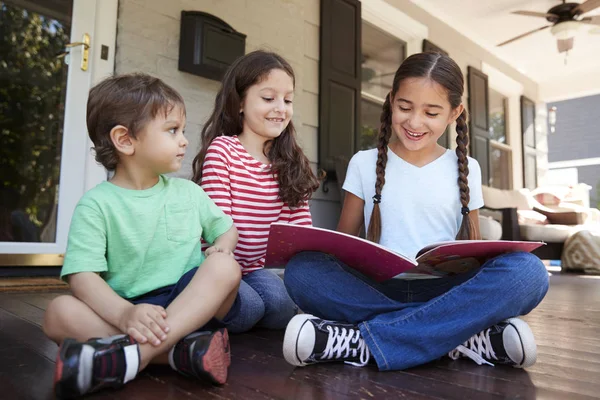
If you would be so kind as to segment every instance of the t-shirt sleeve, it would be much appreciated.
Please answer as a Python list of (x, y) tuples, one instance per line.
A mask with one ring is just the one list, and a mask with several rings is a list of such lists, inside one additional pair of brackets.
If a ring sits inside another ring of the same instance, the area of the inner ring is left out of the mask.
[(468, 179), (470, 199), (469, 206), (469, 210), (476, 210), (483, 207), (484, 203), (482, 190), (482, 186), (481, 169), (477, 161), (473, 158), (469, 158), (469, 172)]
[(298, 225), (311, 226), (312, 224), (312, 219), (310, 211), (308, 202), (304, 202), (301, 206), (290, 210), (290, 223)]
[(196, 189), (195, 197), (198, 202), (200, 214), (200, 222), (202, 229), (202, 238), (208, 243), (213, 243), (220, 236), (229, 230), (233, 225), (233, 221), (230, 216), (226, 215), (224, 211), (209, 197), (201, 187), (194, 185)]
[(76, 208), (73, 215), (69, 232), (67, 248), (61, 274), (63, 279), (68, 275), (81, 272), (104, 272), (108, 270), (106, 255), (107, 243), (107, 235), (105, 219), (100, 211), (92, 205), (84, 205), (80, 203)]
[(347, 170), (345, 181), (342, 188), (346, 191), (353, 194), (358, 197), (364, 200), (365, 197), (361, 181), (360, 172), (360, 159), (359, 152), (352, 157), (349, 163)]
[(227, 215), (231, 215), (231, 197), (230, 174), (230, 165), (227, 154), (228, 150), (223, 142), (214, 139), (208, 149), (202, 167), (202, 177), (201, 184), (202, 188), (206, 193)]

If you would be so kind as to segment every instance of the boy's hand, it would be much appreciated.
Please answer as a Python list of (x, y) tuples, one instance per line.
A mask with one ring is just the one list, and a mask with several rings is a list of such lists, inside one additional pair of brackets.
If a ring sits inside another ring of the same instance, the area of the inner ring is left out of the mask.
[(205, 256), (207, 257), (215, 253), (223, 253), (228, 255), (233, 256), (233, 254), (229, 249), (220, 247), (218, 246), (212, 246), (208, 248), (207, 248), (205, 252)]
[(144, 343), (148, 342), (155, 346), (161, 345), (161, 341), (166, 340), (166, 334), (169, 330), (165, 320), (167, 316), (166, 310), (162, 307), (149, 304), (138, 304), (130, 306), (121, 317), (119, 323), (119, 327), (121, 331), (131, 335), (134, 339), (140, 343)]

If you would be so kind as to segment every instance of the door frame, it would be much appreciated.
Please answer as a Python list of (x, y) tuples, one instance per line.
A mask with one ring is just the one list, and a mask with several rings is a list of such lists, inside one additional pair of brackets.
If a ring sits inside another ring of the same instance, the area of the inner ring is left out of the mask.
[[(67, 84), (59, 186), (58, 191), (58, 205), (56, 227), (56, 241), (51, 243), (0, 242), (0, 266), (61, 266), (66, 248), (69, 228), (74, 210), (81, 196), (88, 190), (107, 178), (106, 170), (96, 163), (92, 149), (93, 144), (87, 135), (86, 120), (86, 108), (89, 89), (100, 80), (114, 73), (117, 23), (118, 0), (74, 0), (70, 42), (80, 42), (84, 33), (90, 34), (89, 62), (88, 69), (84, 72), (80, 66), (83, 48), (80, 46), (71, 48), (70, 61), (67, 77)], [(108, 52), (101, 53), (102, 46), (108, 47)]]

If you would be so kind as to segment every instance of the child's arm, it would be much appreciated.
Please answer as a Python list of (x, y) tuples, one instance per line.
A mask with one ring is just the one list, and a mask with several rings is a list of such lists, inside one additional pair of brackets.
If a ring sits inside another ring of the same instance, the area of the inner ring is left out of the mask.
[(290, 222), (291, 224), (307, 226), (312, 226), (312, 218), (308, 202), (304, 202), (304, 203), (296, 208), (290, 208)]
[(230, 229), (218, 237), (214, 242), (213, 246), (206, 249), (205, 254), (207, 257), (211, 254), (218, 252), (227, 253), (225, 254), (233, 255), (233, 251), (234, 251), (237, 244), (238, 238), (238, 232), (236, 228), (232, 225)]
[(225, 147), (226, 145), (222, 141), (214, 140), (208, 148), (202, 167), (202, 178), (201, 182), (197, 182), (205, 192), (225, 214), (231, 216), (232, 212), (231, 209), (232, 205), (231, 196), (230, 176), (228, 154), (229, 150)]
[(68, 276), (69, 283), (74, 296), (83, 302), (104, 320), (121, 331), (130, 335), (140, 343), (149, 342), (154, 345), (158, 345), (164, 340), (169, 329), (165, 319), (167, 315), (166, 310), (162, 307), (149, 304), (134, 305), (121, 297), (97, 274), (93, 272), (80, 272)]
[(364, 215), (364, 200), (350, 192), (346, 192), (344, 203), (337, 229), (340, 232), (346, 233), (351, 235), (358, 236), (363, 223)]
[(473, 229), (475, 230), (475, 236), (474, 236), (476, 240), (481, 240), (480, 226), (479, 221), (479, 214), (478, 209), (474, 210), (471, 210), (468, 215), (471, 221)]

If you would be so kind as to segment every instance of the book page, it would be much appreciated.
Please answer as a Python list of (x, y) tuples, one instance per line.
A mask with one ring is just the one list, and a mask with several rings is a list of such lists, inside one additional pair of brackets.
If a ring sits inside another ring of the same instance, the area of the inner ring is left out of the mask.
[(315, 251), (330, 254), (348, 266), (379, 282), (389, 279), (414, 267), (417, 263), (380, 245), (352, 235), (320, 228), (279, 223), (272, 223), (270, 230), (265, 265), (267, 267), (284, 267), (294, 255), (304, 251)]
[(530, 252), (543, 245), (543, 242), (514, 241), (465, 240), (463, 241), (456, 241), (439, 243), (430, 245), (421, 250), (417, 258), (418, 266), (416, 271), (442, 276), (463, 273), (481, 266), (489, 259), (508, 253), (521, 251)]

